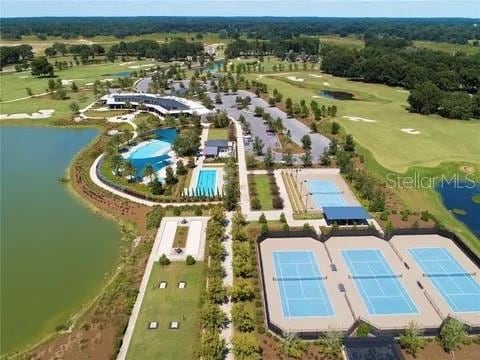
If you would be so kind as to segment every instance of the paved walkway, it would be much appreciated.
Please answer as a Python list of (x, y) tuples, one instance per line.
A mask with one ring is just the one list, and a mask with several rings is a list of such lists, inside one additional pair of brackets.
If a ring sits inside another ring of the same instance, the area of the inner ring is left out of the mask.
[(105, 190), (110, 192), (118, 196), (131, 201), (137, 203), (151, 207), (156, 206), (166, 207), (171, 206), (197, 205), (202, 205), (217, 204), (222, 203), (218, 201), (208, 202), (193, 202), (167, 203), (155, 202), (136, 197), (132, 195), (125, 193), (110, 186), (106, 184), (98, 178), (96, 170), (99, 162), (105, 154), (101, 154), (93, 163), (90, 168), (89, 173), (90, 177), (94, 184)]
[[(224, 243), (224, 246), (226, 254), (223, 264), (226, 274), (225, 278), (223, 280), (224, 285), (227, 287), (233, 286), (233, 271), (232, 262), (233, 252), (232, 245), (233, 241), (231, 236), (232, 232), (232, 220), (233, 212), (227, 213), (228, 224), (226, 228), (226, 233), (227, 237)], [(231, 341), (233, 334), (233, 325), (231, 315), (232, 304), (229, 298), (227, 303), (221, 305), (221, 309), (226, 313), (229, 320), (230, 320), (227, 326), (222, 330), (221, 335), (225, 341), (228, 352), (225, 357), (226, 360), (233, 360), (234, 358), (232, 351), (232, 346)]]

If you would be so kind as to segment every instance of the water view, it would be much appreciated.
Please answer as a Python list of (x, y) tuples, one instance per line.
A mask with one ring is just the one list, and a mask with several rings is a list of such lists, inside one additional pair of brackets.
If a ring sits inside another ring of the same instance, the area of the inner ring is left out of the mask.
[(475, 187), (470, 187), (465, 183), (460, 185), (452, 183), (451, 184), (443, 183), (442, 185), (437, 187), (437, 191), (441, 194), (445, 207), (451, 211), (452, 211), (455, 217), (466, 225), (476, 236), (480, 238), (480, 204), (473, 201), (473, 196), (480, 194), (480, 185), (477, 184)]
[(119, 255), (121, 243), (119, 228), (113, 222), (98, 216), (76, 199), (67, 186), (59, 183), (58, 178), (64, 176), (66, 169), (75, 155), (97, 135), (97, 129), (72, 129), (13, 127), (0, 127), (1, 145), (1, 174), (2, 178), (1, 195), (2, 202), (1, 233), (1, 353), (5, 354), (37, 342), (60, 326), (68, 324), (68, 319), (99, 292), (104, 283), (105, 275), (113, 271)]

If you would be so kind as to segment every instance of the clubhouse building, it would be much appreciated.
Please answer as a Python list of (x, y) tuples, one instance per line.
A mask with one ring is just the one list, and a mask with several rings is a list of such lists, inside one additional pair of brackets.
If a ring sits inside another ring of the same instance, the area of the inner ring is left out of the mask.
[(102, 96), (101, 100), (105, 105), (112, 109), (122, 109), (127, 107), (136, 109), (143, 106), (146, 110), (151, 111), (161, 116), (178, 116), (183, 114), (203, 116), (212, 112), (200, 103), (183, 98), (172, 96), (161, 96), (157, 94), (141, 93), (113, 93)]

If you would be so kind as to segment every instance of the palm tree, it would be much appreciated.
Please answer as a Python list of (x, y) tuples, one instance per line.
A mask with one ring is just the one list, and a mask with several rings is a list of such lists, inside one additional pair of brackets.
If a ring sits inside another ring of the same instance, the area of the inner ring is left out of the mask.
[(144, 169), (143, 173), (144, 177), (148, 177), (151, 182), (155, 174), (155, 171), (152, 165), (150, 164), (148, 164)]
[(124, 164), (124, 160), (122, 156), (120, 154), (116, 153), (111, 156), (111, 160), (110, 160), (112, 168), (114, 171), (115, 175), (119, 176), (118, 175), (118, 171), (120, 167)]
[(136, 175), (136, 170), (133, 165), (130, 161), (127, 161), (125, 164), (123, 174), (130, 179), (128, 180), (131, 181), (135, 179)]

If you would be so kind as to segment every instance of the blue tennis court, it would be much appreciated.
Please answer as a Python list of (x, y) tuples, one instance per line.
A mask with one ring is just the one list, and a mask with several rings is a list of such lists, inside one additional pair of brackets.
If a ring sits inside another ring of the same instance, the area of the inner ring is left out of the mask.
[(311, 193), (317, 208), (345, 206), (347, 204), (341, 192), (338, 188), (334, 182), (326, 180), (308, 180), (307, 184), (309, 192)]
[(278, 283), (283, 313), (284, 317), (319, 317), (332, 316), (334, 312), (329, 300), (323, 281), (326, 278), (322, 276), (317, 266), (313, 251), (273, 251), (273, 256), (275, 268), (275, 276), (273, 280)]
[(480, 285), (475, 279), (473, 274), (469, 274), (461, 264), (459, 264), (448, 250), (444, 248), (430, 248), (410, 248), (409, 251), (424, 272), (424, 276), (430, 279), (440, 294), (454, 312), (480, 312)]
[(402, 274), (394, 274), (383, 256), (382, 252), (377, 249), (358, 249), (353, 250), (343, 250), (342, 255), (346, 263), (350, 273), (365, 304), (370, 315), (394, 315), (418, 313), (415, 305), (399, 280)]

